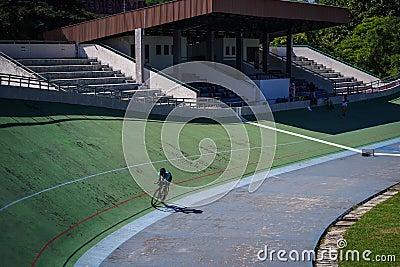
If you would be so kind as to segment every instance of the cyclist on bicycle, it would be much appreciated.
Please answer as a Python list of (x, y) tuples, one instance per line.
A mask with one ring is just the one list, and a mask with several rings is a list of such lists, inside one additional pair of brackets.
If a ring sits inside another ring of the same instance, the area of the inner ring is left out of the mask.
[(158, 182), (156, 183), (160, 184), (162, 182), (168, 187), (169, 185), (172, 181), (172, 175), (169, 171), (168, 173), (165, 168), (161, 168), (158, 174)]

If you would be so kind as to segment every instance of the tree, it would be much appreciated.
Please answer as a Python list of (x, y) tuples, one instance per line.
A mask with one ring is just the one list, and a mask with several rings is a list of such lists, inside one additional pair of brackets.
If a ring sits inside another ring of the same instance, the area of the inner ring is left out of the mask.
[(370, 18), (364, 19), (362, 23), (355, 27), (355, 28), (351, 35), (340, 43), (335, 49), (335, 53), (345, 60), (353, 63), (381, 76), (386, 76), (398, 73), (400, 68), (400, 33), (398, 29), (400, 28), (400, 17), (374, 17)]
[(80, 3), (76, 0), (68, 1), (48, 0), (44, 1), (32, 0), (21, 0), (17, 1), (0, 1), (0, 39), (31, 39), (42, 39), (41, 34), (46, 31), (65, 26), (71, 24), (80, 22), (99, 17), (98, 15), (85, 11)]
[[(295, 44), (303, 44), (307, 44), (327, 53), (331, 54), (353, 64), (377, 74), (384, 76), (397, 73), (399, 72), (398, 40), (399, 26), (397, 22), (399, 18), (400, 10), (400, 0), (372, 0), (368, 1), (362, 0), (320, 0), (321, 4), (345, 7), (350, 10), (349, 24), (315, 31), (307, 32), (304, 38), (298, 38), (294, 37)], [(282, 42), (282, 39), (275, 42)], [(304, 42), (299, 43), (297, 41)]]

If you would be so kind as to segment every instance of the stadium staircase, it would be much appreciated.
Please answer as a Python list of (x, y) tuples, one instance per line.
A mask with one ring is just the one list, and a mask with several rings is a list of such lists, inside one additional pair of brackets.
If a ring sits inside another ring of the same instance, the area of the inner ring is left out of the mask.
[(296, 57), (296, 55), (293, 59), (293, 63), (296, 65), (311, 71), (320, 75), (330, 80), (334, 85), (335, 90), (337, 94), (347, 92), (350, 87), (352, 91), (357, 91), (370, 89), (370, 85), (365, 84), (363, 81), (358, 81), (355, 77), (346, 76), (339, 72), (331, 68), (328, 68), (322, 64), (320, 64), (303, 56)]
[(131, 77), (127, 77), (118, 70), (114, 70), (110, 65), (99, 62), (96, 58), (49, 58), (45, 59), (18, 59), (17, 61), (47, 80), (51, 83), (59, 85), (63, 90), (75, 90), (80, 93), (86, 94), (107, 95), (118, 95), (127, 98), (144, 94), (148, 96), (160, 96), (164, 94), (159, 90), (151, 90), (143, 87), (135, 82)]

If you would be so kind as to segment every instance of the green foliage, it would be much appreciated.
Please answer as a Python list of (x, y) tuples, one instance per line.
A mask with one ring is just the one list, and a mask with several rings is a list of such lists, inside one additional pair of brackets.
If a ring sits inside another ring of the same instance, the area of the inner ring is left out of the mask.
[(372, 72), (382, 76), (386, 76), (398, 73), (400, 66), (400, 34), (398, 30), (400, 27), (400, 17), (374, 17), (372, 18), (367, 18), (353, 30), (352, 34), (342, 41), (335, 49), (335, 53), (341, 56), (344, 60), (349, 61), (359, 66), (363, 66)]
[(149, 6), (163, 3), (171, 1), (172, 0), (146, 0), (146, 5)]
[[(359, 0), (320, 0), (321, 4), (345, 7), (350, 10), (349, 24), (305, 33), (303, 37), (299, 38), (295, 34), (294, 39), (294, 44), (307, 44), (327, 53), (331, 54), (346, 61), (383, 77), (390, 75), (399, 73), (400, 67), (400, 50), (399, 26), (400, 2), (397, 0), (373, 0), (369, 1)], [(276, 44), (285, 44), (285, 39), (281, 38), (272, 42)]]
[[(293, 36), (293, 40), (294, 44), (303, 44), (308, 43), (308, 39), (306, 35), (306, 33), (298, 33), (300, 34), (296, 34)], [(271, 43), (271, 45), (286, 45), (286, 36), (282, 36), (284, 37), (279, 37), (274, 39)]]
[(72, 24), (77, 23), (98, 17), (98, 15), (85, 11), (80, 3), (76, 0), (70, 1), (66, 1), (48, 0), (44, 1), (32, 0), (18, 1), (0, 1), (0, 39), (22, 39), (42, 39), (41, 34), (46, 31)]

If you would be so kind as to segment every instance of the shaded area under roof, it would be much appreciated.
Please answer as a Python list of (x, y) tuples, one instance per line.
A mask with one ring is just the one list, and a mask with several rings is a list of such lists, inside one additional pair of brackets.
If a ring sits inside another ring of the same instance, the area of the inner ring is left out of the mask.
[(230, 32), (241, 31), (249, 35), (257, 35), (262, 32), (270, 33), (274, 36), (284, 35), (288, 33), (296, 33), (319, 29), (348, 23), (349, 17), (348, 9), (337, 7), (288, 1), (274, 0), (177, 0), (171, 2), (110, 16), (65, 27), (44, 33), (45, 40), (87, 42), (130, 33), (138, 28), (145, 28), (147, 34), (158, 35), (168, 34), (177, 29), (182, 30), (184, 35), (192, 31), (221, 31)]

